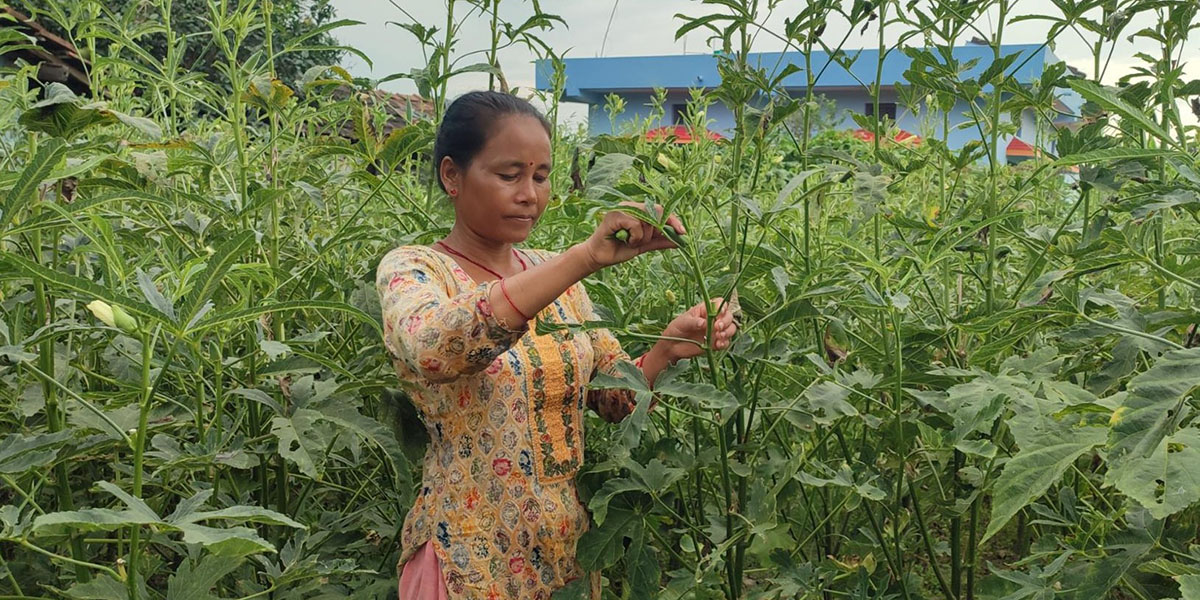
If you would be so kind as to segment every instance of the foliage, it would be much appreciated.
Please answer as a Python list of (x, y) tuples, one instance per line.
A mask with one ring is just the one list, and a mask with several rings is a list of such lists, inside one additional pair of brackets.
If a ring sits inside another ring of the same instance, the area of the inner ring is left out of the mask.
[[(82, 49), (85, 59), (110, 52), (114, 43), (120, 44), (120, 35), (137, 44), (146, 55), (162, 62), (168, 57), (168, 44), (179, 61), (176, 67), (205, 77), (229, 89), (229, 81), (222, 69), (220, 48), (209, 38), (213, 17), (208, 0), (172, 0), (165, 2), (142, 0), (115, 0), (101, 4), (87, 2), (63, 1), (50, 3), (15, 0), (15, 5), (40, 19), (54, 32), (66, 35)], [(271, 8), (271, 51), (277, 51), (295, 42), (302, 42), (296, 51), (278, 55), (274, 62), (276, 77), (294, 86), (309, 69), (315, 66), (337, 64), (344, 53), (330, 32), (336, 15), (328, 0), (272, 0), (260, 6)], [(239, 55), (240, 62), (250, 60), (253, 55), (268, 51), (267, 27), (262, 27), (250, 32)], [(102, 25), (88, 17), (106, 17)]]
[[(1200, 592), (1196, 400), (1200, 374), (1197, 128), (1181, 123), (1180, 102), (1199, 91), (1171, 62), (1195, 22), (1194, 4), (1175, 2), (1057, 0), (1049, 40), (1068, 31), (1093, 36), (1096, 68), (1082, 76), (1051, 67), (1033, 90), (1011, 79), (1017, 64), (998, 55), (1005, 29), (1021, 22), (1010, 2), (810, 2), (774, 33), (803, 55), (841, 49), (822, 34), (830, 19), (879, 30), (882, 51), (909, 53), (912, 109), (944, 107), (971, 98), (975, 142), (957, 150), (936, 140), (949, 126), (932, 118), (921, 145), (892, 144), (887, 120), (866, 119), (873, 143), (822, 130), (813, 85), (779, 94), (783, 74), (746, 60), (767, 4), (711, 0), (679, 30), (710, 31), (722, 47), (720, 87), (693, 96), (688, 122), (699, 130), (714, 101), (733, 107), (735, 130), (728, 141), (677, 145), (643, 138), (644, 128), (590, 139), (554, 131), (553, 203), (529, 244), (557, 251), (586, 237), (599, 213), (626, 199), (680, 213), (689, 230), (681, 251), (648, 255), (588, 279), (589, 292), (632, 355), (647, 347), (675, 313), (703, 299), (738, 296), (742, 331), (731, 349), (677, 364), (649, 389), (635, 368), (592, 384), (637, 390), (636, 412), (616, 427), (589, 418), (587, 464), (576, 480), (594, 523), (577, 548), (581, 565), (605, 572), (607, 598), (1193, 598)], [(0, 211), (0, 584), (16, 597), (127, 598), (393, 597), (398, 529), (419, 484), (421, 439), (382, 345), (372, 276), (379, 257), (397, 244), (430, 242), (446, 232), (450, 216), (430, 185), (426, 163), (434, 123), (419, 121), (385, 135), (375, 107), (331, 90), (356, 83), (338, 68), (311, 68), (294, 88), (272, 79), (272, 60), (243, 58), (265, 24), (260, 2), (213, 2), (210, 36), (233, 95), (183, 70), (177, 45), (160, 58), (138, 51), (122, 24), (90, 2), (63, 23), (118, 40), (93, 64), (102, 100), (78, 98), (60, 86), (29, 92), (30, 66), (9, 69), (0, 88)], [(427, 64), (415, 71), (444, 102), (460, 20), (493, 15), (497, 3), (448, 3), (448, 28), (427, 35)], [(1115, 88), (1095, 84), (1128, 17), (1156, 16), (1140, 35), (1164, 48)], [(1015, 113), (1033, 115), (1058, 156), (1009, 167), (998, 158)], [(986, 12), (999, 20), (990, 43), (1000, 66), (970, 76), (948, 53)], [(1080, 127), (1055, 129), (1053, 92), (1071, 88), (1087, 100)], [(495, 22), (488, 69), (503, 41), (554, 23), (535, 6), (530, 27)], [(884, 45), (884, 31), (917, 31), (925, 50)], [(558, 596), (583, 597), (582, 583)]]

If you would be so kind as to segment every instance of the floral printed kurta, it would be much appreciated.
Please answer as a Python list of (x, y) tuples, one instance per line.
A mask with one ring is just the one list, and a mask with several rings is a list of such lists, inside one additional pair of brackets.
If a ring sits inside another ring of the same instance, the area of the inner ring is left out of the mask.
[[(553, 591), (584, 575), (575, 558), (576, 541), (588, 528), (589, 516), (577, 497), (573, 476), (583, 461), (583, 407), (632, 406), (632, 395), (626, 391), (584, 389), (594, 372), (612, 372), (616, 363), (629, 358), (608, 330), (535, 336), (530, 323), (510, 331), (493, 316), (488, 292), (497, 282), (475, 283), (452, 258), (425, 246), (404, 246), (387, 253), (377, 269), (377, 288), (381, 299), (386, 345), (399, 377), (418, 386), (411, 396), (429, 431), (431, 443), (425, 455), (422, 488), (403, 525), (399, 568), (428, 540), (439, 558), (451, 599), (523, 598), (548, 600)], [(582, 284), (575, 284), (538, 315), (554, 322), (579, 323), (595, 316)], [(525, 251), (527, 262), (540, 263), (552, 255), (543, 251)], [(593, 595), (599, 580), (592, 578)]]

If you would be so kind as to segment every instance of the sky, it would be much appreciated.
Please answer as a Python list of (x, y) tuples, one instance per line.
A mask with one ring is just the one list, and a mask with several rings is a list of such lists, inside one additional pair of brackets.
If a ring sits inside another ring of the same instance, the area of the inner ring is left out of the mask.
[[(717, 8), (694, 0), (540, 0), (541, 10), (561, 16), (567, 24), (539, 34), (543, 41), (568, 58), (711, 53), (704, 31), (694, 31), (676, 42), (674, 33), (685, 22), (675, 16), (679, 13), (695, 16), (716, 12)], [(354, 75), (379, 79), (397, 72), (406, 73), (425, 64), (420, 46), (409, 32), (396, 25), (413, 21), (444, 30), (446, 19), (446, 0), (331, 0), (340, 18), (364, 22), (334, 33), (344, 43), (358, 49), (371, 59), (372, 65), (352, 54), (342, 64)], [(533, 88), (535, 54), (523, 47), (513, 47), (500, 52), (500, 65), (511, 87)], [(1134, 54), (1160, 52), (1155, 42), (1120, 40), (1115, 48), (1103, 81), (1110, 84), (1142, 62)], [(1057, 37), (1052, 48), (1055, 55), (1089, 75), (1094, 71), (1090, 44), (1069, 31)], [(461, 21), (459, 56), (490, 46), (489, 18), (476, 14)], [(1003, 32), (1003, 43), (1041, 43), (1047, 40), (1048, 24), (1037, 20), (1010, 23)], [(782, 31), (784, 20), (805, 5), (805, 0), (781, 0), (774, 12), (759, 19), (761, 27), (776, 32)], [(1193, 36), (1183, 50), (1185, 79), (1200, 78), (1200, 35)], [(500, 18), (519, 24), (533, 12), (530, 0), (503, 0), (500, 5)], [(448, 93), (452, 97), (473, 89), (487, 88), (487, 74), (467, 73), (450, 81)], [(862, 36), (855, 28), (844, 48), (875, 47), (878, 30), (874, 25)], [(1013, 14), (1032, 14), (1051, 5), (1045, 0), (1013, 0)], [(753, 51), (783, 51), (784, 43), (765, 33), (756, 36)], [(583, 106), (563, 104), (562, 120), (567, 123), (587, 121)], [(824, 34), (828, 43), (836, 45), (850, 25), (832, 21)], [(395, 92), (414, 93), (416, 89), (412, 81), (401, 79), (380, 86)], [(994, 32), (995, 11), (975, 23), (989, 37)], [(901, 26), (894, 25), (885, 30), (885, 39), (891, 44), (902, 34)], [(1151, 24), (1147, 15), (1124, 30), (1126, 36)], [(471, 8), (469, 2), (455, 2), (456, 19)], [(462, 65), (484, 61), (482, 53), (465, 58)]]

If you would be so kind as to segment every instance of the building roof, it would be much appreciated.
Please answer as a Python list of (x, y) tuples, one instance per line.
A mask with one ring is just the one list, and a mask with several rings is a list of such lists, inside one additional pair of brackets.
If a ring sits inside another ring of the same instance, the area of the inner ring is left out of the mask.
[[(599, 104), (606, 93), (648, 91), (658, 88), (678, 90), (713, 88), (721, 84), (717, 57), (709, 54), (676, 55), (564, 59), (567, 83), (562, 100)], [(842, 51), (853, 62), (847, 69), (823, 52), (813, 52), (811, 59), (814, 76), (819, 73), (816, 90), (859, 89), (874, 82), (879, 52), (878, 48)], [(1010, 68), (1010, 74), (1022, 83), (1029, 84), (1041, 76), (1045, 65), (1059, 61), (1047, 47), (1037, 44), (1001, 45), (1001, 55), (1022, 54)], [(776, 73), (788, 64), (794, 64), (802, 69), (782, 80), (784, 88), (803, 89), (806, 84), (803, 55), (798, 52), (765, 52), (749, 54), (748, 62)], [(953, 48), (953, 57), (961, 63), (978, 61), (962, 75), (966, 78), (978, 75), (992, 63), (993, 52), (990, 46), (968, 45)], [(891, 51), (885, 55), (880, 81), (884, 87), (902, 82), (912, 59), (903, 51)], [(540, 60), (535, 63), (536, 88), (544, 91), (549, 90), (553, 66), (549, 60)]]
[[(334, 89), (332, 94), (335, 99), (342, 100), (349, 98), (353, 94), (365, 105), (381, 107), (387, 118), (378, 133), (379, 137), (386, 137), (395, 130), (409, 124), (410, 110), (413, 120), (432, 118), (435, 111), (433, 102), (418, 95), (412, 94), (391, 93), (381, 89), (368, 90), (352, 90), (348, 85), (341, 85)], [(348, 139), (357, 139), (354, 121), (348, 118), (339, 128), (339, 134)]]
[(28, 16), (8, 5), (0, 7), (0, 27), (12, 27), (33, 38), (34, 46), (22, 46), (8, 53), (39, 66), (38, 79), (44, 82), (57, 82), (65, 84), (77, 94), (90, 95), (91, 89), (87, 74), (87, 65), (73, 44), (52, 32)]

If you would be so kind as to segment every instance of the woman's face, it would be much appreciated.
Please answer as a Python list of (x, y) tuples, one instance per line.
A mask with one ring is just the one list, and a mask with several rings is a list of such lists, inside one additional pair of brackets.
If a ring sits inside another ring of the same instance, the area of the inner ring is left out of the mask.
[(443, 160), (441, 172), (448, 189), (457, 189), (457, 196), (454, 200), (457, 221), (481, 237), (500, 243), (519, 243), (525, 240), (547, 206), (550, 191), (549, 180), (551, 153), (549, 136), (538, 120), (526, 115), (504, 116), (494, 124), (490, 137), (465, 171), (458, 168), (448, 157)]

